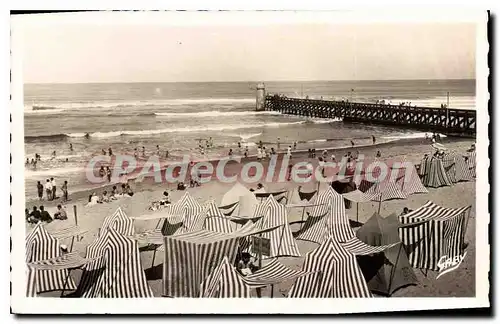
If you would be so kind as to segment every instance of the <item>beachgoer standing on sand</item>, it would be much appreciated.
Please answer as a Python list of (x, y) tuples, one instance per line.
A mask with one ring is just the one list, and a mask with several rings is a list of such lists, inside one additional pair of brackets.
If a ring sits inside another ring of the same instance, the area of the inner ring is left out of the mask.
[(143, 145), (142, 150), (142, 156), (145, 157), (146, 155), (145, 147)]
[(106, 170), (105, 172), (104, 166), (101, 166), (99, 170), (99, 175), (102, 179), (106, 174)]
[(107, 166), (106, 169), (106, 173), (108, 181), (109, 182), (111, 182), (111, 176), (112, 174), (109, 166)]
[(333, 153), (331, 157), (332, 162), (335, 162), (336, 161), (336, 157)]
[(292, 153), (291, 154), (292, 149), (290, 145), (287, 149), (287, 155), (289, 159), (291, 159)]
[(296, 150), (297, 146), (297, 142), (295, 141), (294, 140), (293, 146), (293, 150)]
[(242, 143), (238, 142), (238, 148), (241, 149), (241, 144)]
[(104, 148), (101, 150), (102, 155), (104, 155), (105, 157), (106, 153), (106, 152)]
[(156, 151), (158, 158), (160, 155), (160, 149), (159, 145), (156, 145)]
[(52, 192), (52, 199), (55, 199), (57, 197), (56, 194), (56, 182), (54, 178), (51, 178)]
[(379, 158), (381, 157), (381, 153), (379, 149), (376, 154), (376, 157)]
[(352, 139), (351, 141), (351, 147), (354, 147), (355, 145), (354, 141)]
[(73, 151), (73, 146), (71, 142), (69, 145), (69, 148), (72, 153)]
[(376, 143), (376, 139), (374, 135), (372, 135), (372, 142), (374, 146)]
[(109, 156), (112, 156), (113, 154), (111, 147), (109, 148), (108, 149)]
[(43, 200), (43, 186), (39, 180), (37, 183), (37, 189), (39, 200)]
[(279, 152), (280, 146), (280, 137), (278, 137), (277, 140), (277, 149)]
[(167, 149), (165, 156), (165, 158), (168, 158), (169, 156), (169, 152)]
[(229, 151), (228, 155), (231, 156), (233, 155), (233, 153), (232, 149), (229, 149)]
[(260, 161), (262, 157), (262, 151), (260, 147), (261, 146), (257, 147), (257, 160), (258, 160)]
[(322, 156), (323, 154), (323, 160), (326, 160), (328, 153), (328, 152), (326, 149), (324, 150)]
[(136, 158), (138, 158), (138, 153), (137, 148), (134, 148), (134, 158), (138, 159)]
[(247, 156), (248, 158), (248, 151), (249, 153), (248, 146), (247, 144), (245, 148), (245, 154), (244, 152), (246, 158)]
[(29, 158), (27, 158), (25, 164), (25, 166), (28, 166), (30, 163)]
[(45, 187), (47, 198), (48, 201), (52, 200), (52, 186), (49, 178), (48, 180), (47, 178), (46, 182)]
[(61, 188), (63, 192), (63, 201), (65, 201), (65, 202), (69, 200), (68, 195), (68, 181), (65, 180)]

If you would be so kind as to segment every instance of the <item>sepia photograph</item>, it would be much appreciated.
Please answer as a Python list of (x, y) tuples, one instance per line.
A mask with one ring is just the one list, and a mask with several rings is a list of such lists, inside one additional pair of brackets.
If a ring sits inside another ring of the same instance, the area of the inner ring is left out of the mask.
[(11, 249), (12, 312), (17, 313), (348, 313), (480, 307), (489, 307), (488, 178), (488, 12), (421, 11), (415, 12), (298, 11), (198, 12), (72, 12), (11, 15)]

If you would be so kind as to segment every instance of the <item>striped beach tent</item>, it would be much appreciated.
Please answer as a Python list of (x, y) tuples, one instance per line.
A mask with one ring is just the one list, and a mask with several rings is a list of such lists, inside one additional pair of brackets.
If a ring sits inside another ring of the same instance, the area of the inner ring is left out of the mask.
[(465, 156), (465, 159), (469, 169), (471, 172), (474, 178), (476, 177), (476, 151), (474, 150), (473, 151), (469, 151)]
[[(381, 182), (372, 182), (368, 189), (364, 192), (367, 194), (376, 196), (373, 200), (378, 202), (396, 199), (405, 199), (408, 197), (402, 192), (401, 188), (397, 183), (390, 180), (386, 180)], [(363, 180), (364, 183), (369, 181)]]
[(121, 208), (122, 207), (118, 207), (116, 211), (111, 215), (106, 217), (104, 220), (100, 230), (101, 231), (105, 232), (104, 230), (109, 227), (113, 228), (119, 233), (123, 235), (128, 236), (134, 235), (134, 227), (133, 220), (129, 218)]
[(86, 258), (94, 260), (83, 266), (82, 276), (76, 294), (81, 297), (88, 298), (138, 298), (153, 297), (153, 293), (147, 282), (141, 262), (137, 241), (121, 234), (112, 227), (108, 227), (87, 247)]
[(185, 232), (186, 228), (182, 229), (184, 223), (191, 223), (196, 222), (191, 218), (198, 218), (203, 211), (203, 207), (188, 193), (190, 192), (185, 192), (185, 194), (176, 202), (167, 206), (163, 210), (163, 212), (173, 216), (164, 218), (164, 222), (162, 226), (161, 231), (165, 236), (172, 235), (181, 232)]
[(230, 263), (229, 259), (226, 255), (220, 263), (205, 279), (200, 286), (200, 297), (209, 298), (250, 298), (250, 289), (242, 279), (242, 277), (236, 270), (234, 266)]
[(228, 217), (226, 217), (219, 207), (218, 208), (214, 201), (210, 201), (206, 203), (206, 217), (204, 223), (203, 229), (216, 232), (224, 233), (228, 233), (232, 232), (235, 228), (234, 228), (233, 224)]
[(235, 208), (231, 215), (234, 216), (247, 217), (253, 215), (254, 210), (258, 203), (258, 201), (254, 194), (248, 189), (240, 183), (236, 182), (232, 188), (227, 192), (224, 195), (221, 200), (221, 206), (228, 206), (237, 203)]
[(431, 156), (425, 156), (421, 162), (419, 173), (422, 178), (422, 184), (427, 187), (431, 187), (436, 188), (443, 186), (448, 186), (452, 185), (452, 182), (447, 174), (443, 165), (443, 161), (439, 158)]
[(403, 162), (405, 163), (401, 163), (401, 167), (397, 167), (397, 168), (393, 165), (391, 169), (391, 177), (396, 183), (401, 191), (405, 196), (409, 196), (413, 194), (422, 193), (428, 193), (428, 191), (423, 184), (415, 167), (414, 164), (408, 161)]
[(239, 236), (202, 230), (194, 232), (174, 235), (164, 237), (164, 243), (165, 257), (163, 267), (163, 295), (173, 297), (198, 297), (201, 283), (222, 261), (226, 256), (231, 264), (234, 262), (238, 248)]
[(453, 258), (462, 254), (464, 249), (465, 232), (467, 228), (470, 210), (471, 206), (456, 208), (447, 208), (439, 206), (429, 200), (425, 205), (409, 213), (399, 216), (399, 219), (402, 224), (409, 224), (421, 222), (419, 226), (405, 227), (399, 227), (399, 234), (406, 247), (410, 264), (416, 268), (432, 270), (438, 270), (438, 262), (441, 257), (445, 256), (449, 258)]
[(463, 156), (455, 153), (450, 153), (443, 156), (443, 166), (450, 180), (454, 183), (462, 181), (470, 181), (474, 179), (474, 175), (473, 171), (469, 167)]
[(312, 273), (310, 275), (299, 277), (291, 289), (288, 296), (291, 298), (359, 298), (372, 297), (362, 273), (357, 263), (355, 255), (347, 250), (336, 240), (330, 235), (318, 248), (310, 252), (306, 255), (302, 271)]
[[(39, 261), (60, 257), (62, 253), (60, 246), (59, 241), (50, 235), (42, 224), (37, 224), (30, 234), (25, 239), (26, 256), (25, 260), (27, 264)], [(28, 284), (32, 286), (34, 281), (36, 286), (29, 288), (29, 290), (31, 295), (44, 292), (59, 290), (72, 290), (76, 289), (76, 285), (73, 279), (68, 274), (68, 270), (46, 270), (42, 271), (38, 270), (28, 270)]]
[(366, 244), (373, 246), (378, 246), (396, 243), (396, 245), (388, 248), (380, 253), (369, 255), (358, 256), (358, 263), (368, 284), (370, 291), (383, 295), (390, 296), (397, 290), (408, 285), (414, 285), (418, 283), (416, 276), (409, 263), (407, 255), (399, 236), (399, 229), (401, 225), (396, 215), (394, 214), (384, 218), (375, 213), (367, 222), (360, 227), (356, 233), (357, 238)]
[(303, 186), (299, 186), (290, 192), (290, 199), (288, 200), (288, 204), (296, 204), (304, 202), (312, 202), (317, 195), (317, 190), (313, 190), (309, 192), (302, 191)]
[[(274, 230), (277, 226), (262, 229), (258, 228), (257, 224), (249, 222), (237, 230), (231, 233), (221, 233), (204, 230), (164, 237), (152, 236), (145, 238), (151, 243), (159, 244), (158, 239), (163, 240), (165, 256), (163, 267), (163, 295), (173, 297), (198, 297), (200, 285), (205, 278), (217, 267), (226, 255), (230, 263), (234, 263), (238, 249), (240, 240), (247, 236), (256, 235)], [(154, 242), (150, 240), (156, 238)]]
[[(270, 240), (270, 251), (269, 255), (263, 255), (263, 258), (269, 258), (285, 256), (291, 256), (300, 257), (300, 253), (296, 242), (293, 236), (287, 217), (287, 211), (285, 205), (278, 203), (271, 194), (261, 205), (260, 203), (256, 210), (264, 216), (255, 223), (258, 228), (263, 229), (278, 226), (276, 229), (262, 234), (263, 238)], [(253, 248), (251, 243), (248, 251), (252, 252)]]
[(320, 244), (331, 234), (339, 241), (342, 242), (349, 240), (354, 236), (354, 232), (351, 227), (345, 210), (344, 197), (335, 191), (332, 187), (328, 187), (317, 199), (317, 203), (324, 203), (314, 208), (301, 230), (296, 233), (296, 238), (302, 240), (314, 242)]
[(302, 270), (293, 270), (280, 263), (277, 259), (273, 259), (272, 261), (254, 273), (253, 273), (242, 278), (245, 284), (252, 288), (259, 288), (264, 287), (270, 285), (278, 284), (285, 281), (298, 279), (297, 278), (311, 274), (311, 272), (307, 272)]

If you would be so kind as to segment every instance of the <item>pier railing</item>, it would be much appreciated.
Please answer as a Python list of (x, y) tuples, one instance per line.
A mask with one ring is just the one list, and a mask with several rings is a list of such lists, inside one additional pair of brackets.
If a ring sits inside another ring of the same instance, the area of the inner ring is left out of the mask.
[(394, 126), (398, 126), (423, 130), (472, 136), (476, 134), (476, 110), (440, 108), (416, 107), (386, 104), (366, 103), (342, 101), (333, 101), (293, 98), (289, 98), (276, 95), (267, 95), (265, 101), (265, 110), (276, 111), (286, 114), (319, 118), (342, 118), (346, 122), (355, 122)]

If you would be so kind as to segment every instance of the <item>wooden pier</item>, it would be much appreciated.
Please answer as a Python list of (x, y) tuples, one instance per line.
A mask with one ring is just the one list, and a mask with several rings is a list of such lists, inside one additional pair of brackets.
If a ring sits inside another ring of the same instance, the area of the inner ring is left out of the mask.
[(276, 111), (286, 114), (320, 118), (342, 118), (344, 122), (356, 122), (418, 129), (423, 131), (438, 132), (452, 135), (475, 136), (476, 132), (476, 110), (419, 107), (401, 106), (397, 105), (365, 103), (342, 101), (333, 101), (317, 100), (281, 97), (277, 95), (267, 95), (265, 98), (265, 110)]

